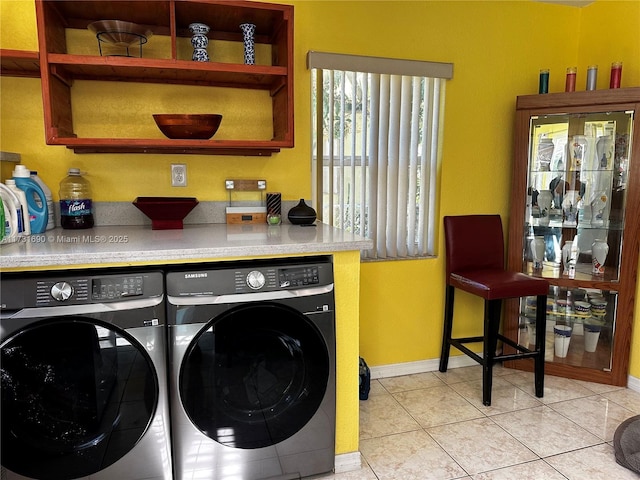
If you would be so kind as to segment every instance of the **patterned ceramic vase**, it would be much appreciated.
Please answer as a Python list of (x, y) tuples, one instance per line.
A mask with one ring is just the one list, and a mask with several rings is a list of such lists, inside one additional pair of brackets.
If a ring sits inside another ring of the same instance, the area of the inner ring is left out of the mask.
[(554, 150), (554, 145), (552, 139), (548, 138), (541, 138), (538, 145), (537, 160), (537, 167), (539, 171), (549, 171), (551, 168), (551, 161), (553, 156)]
[(569, 146), (570, 157), (571, 159), (571, 166), (573, 170), (579, 170), (583, 167), (583, 163), (587, 161), (589, 153), (588, 150), (588, 144), (586, 136), (582, 135), (574, 135)]
[(193, 23), (189, 25), (189, 29), (192, 34), (191, 43), (194, 49), (192, 56), (193, 61), (205, 62), (209, 61), (209, 56), (207, 50), (209, 41), (207, 34), (210, 29), (208, 25), (201, 23)]
[(539, 226), (548, 226), (550, 219), (550, 212), (553, 196), (550, 190), (541, 190), (538, 195), (537, 200), (540, 212), (539, 217)]
[(605, 269), (604, 264), (606, 260), (609, 249), (609, 247), (606, 241), (602, 239), (596, 239), (592, 245), (592, 275), (604, 275), (604, 271)]
[(608, 197), (606, 191), (602, 191), (594, 193), (593, 199), (590, 203), (591, 209), (591, 226), (604, 226), (605, 222), (605, 209), (607, 205)]
[(545, 243), (544, 236), (535, 236), (531, 241), (531, 246), (532, 254), (534, 262), (534, 270), (541, 270), (543, 267), (544, 256), (545, 250)]
[(563, 275), (573, 278), (575, 274), (575, 270), (578, 257), (580, 252), (576, 244), (575, 246), (573, 241), (567, 241), (564, 245), (562, 249), (562, 253)]
[(614, 146), (613, 141), (611, 136), (602, 136), (597, 139), (596, 145), (597, 159), (598, 165), (598, 169), (605, 170), (609, 170), (613, 167)]
[(255, 24), (248, 23), (244, 23), (239, 25), (243, 33), (244, 51), (244, 63), (248, 65), (255, 65), (255, 41), (254, 37), (256, 28)]

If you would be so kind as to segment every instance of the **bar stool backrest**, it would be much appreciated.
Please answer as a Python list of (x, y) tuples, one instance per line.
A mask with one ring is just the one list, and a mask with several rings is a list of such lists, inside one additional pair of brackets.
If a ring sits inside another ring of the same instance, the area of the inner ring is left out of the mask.
[(499, 215), (468, 215), (464, 216), (444, 216), (445, 241), (446, 277), (448, 283), (451, 272), (462, 273), (466, 271), (494, 269), (504, 270), (505, 263), (504, 252), (504, 240), (501, 219)]

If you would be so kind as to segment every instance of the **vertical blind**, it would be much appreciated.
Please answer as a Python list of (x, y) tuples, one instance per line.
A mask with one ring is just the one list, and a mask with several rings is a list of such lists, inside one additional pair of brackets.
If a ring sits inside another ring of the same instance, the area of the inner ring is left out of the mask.
[(363, 253), (363, 257), (380, 259), (420, 257), (434, 254), (436, 190), (444, 108), (445, 79), (452, 78), (453, 64), (310, 52), (307, 66), (315, 72), (312, 76), (312, 88), (314, 135), (313, 155), (314, 173), (314, 198), (319, 216), (323, 222), (366, 236), (374, 241), (374, 249)]

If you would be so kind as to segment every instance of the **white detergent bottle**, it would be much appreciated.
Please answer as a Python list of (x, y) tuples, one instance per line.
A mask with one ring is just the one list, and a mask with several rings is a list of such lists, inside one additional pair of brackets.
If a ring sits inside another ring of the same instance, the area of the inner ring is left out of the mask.
[(46, 230), (50, 230), (55, 228), (55, 215), (53, 201), (52, 192), (49, 188), (39, 176), (37, 171), (30, 170), (30, 176), (42, 189), (45, 194), (47, 207), (47, 217)]
[(5, 243), (17, 241), (20, 235), (22, 235), (24, 229), (22, 212), (19, 199), (15, 193), (8, 187), (4, 184), (0, 182), (0, 197), (1, 197), (5, 207)]
[(16, 165), (13, 171), (13, 176), (16, 186), (24, 192), (27, 203), (27, 209), (29, 217), (30, 232), (33, 234), (38, 234), (42, 233), (46, 230), (48, 214), (47, 209), (47, 202), (45, 193), (38, 183), (32, 179), (30, 170), (25, 165)]
[(4, 235), (0, 243), (8, 243), (13, 242), (18, 240), (18, 236), (17, 213), (15, 208), (12, 203), (6, 202), (3, 197), (1, 200), (2, 206), (4, 213)]
[(16, 186), (16, 183), (14, 179), (7, 179), (5, 183), (8, 188), (13, 191), (13, 192), (18, 198), (21, 210), (22, 218), (23, 229), (22, 231), (23, 235), (31, 235), (30, 222), (27, 200), (25, 192)]

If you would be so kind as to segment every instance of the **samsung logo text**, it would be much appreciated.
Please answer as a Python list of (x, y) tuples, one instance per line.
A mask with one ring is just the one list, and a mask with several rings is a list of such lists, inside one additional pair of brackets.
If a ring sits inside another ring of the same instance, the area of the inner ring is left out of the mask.
[(185, 279), (196, 278), (207, 278), (208, 274), (206, 273), (187, 273), (184, 275)]

